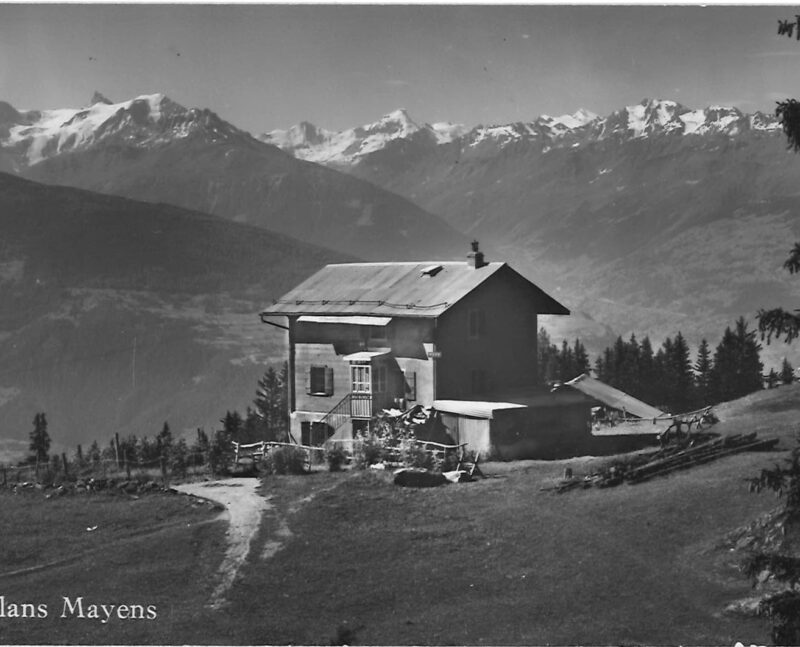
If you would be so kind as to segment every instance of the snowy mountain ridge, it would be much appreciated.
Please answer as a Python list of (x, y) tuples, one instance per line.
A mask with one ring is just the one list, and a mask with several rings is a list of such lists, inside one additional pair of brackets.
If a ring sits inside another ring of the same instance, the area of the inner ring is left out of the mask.
[(687, 136), (720, 133), (733, 136), (748, 130), (769, 132), (781, 130), (775, 117), (759, 112), (747, 115), (734, 107), (710, 106), (704, 109), (692, 110), (674, 101), (645, 99), (638, 104), (625, 107), (605, 117), (601, 117), (585, 109), (557, 117), (542, 115), (530, 122), (518, 122), (469, 128), (461, 124), (446, 123), (418, 125), (405, 110), (398, 110), (386, 115), (374, 123), (338, 132), (324, 130), (305, 122), (286, 130), (276, 130), (257, 136), (263, 141), (277, 146), (301, 159), (324, 164), (345, 165), (357, 164), (361, 159), (398, 141), (424, 139), (428, 144), (439, 145), (456, 142), (464, 148), (492, 147), (501, 149), (519, 142), (539, 143), (544, 151), (559, 146), (578, 146), (584, 143), (606, 139), (633, 139), (667, 135)]
[(444, 122), (420, 125), (411, 118), (405, 109), (399, 109), (383, 116), (376, 122), (338, 132), (325, 130), (307, 122), (302, 122), (286, 130), (275, 130), (256, 137), (266, 143), (274, 145), (304, 160), (326, 164), (344, 163), (349, 164), (373, 152), (383, 149), (392, 141), (410, 139), (416, 136), (426, 137), (438, 144), (448, 143), (463, 135), (467, 131), (463, 126)]
[(117, 138), (127, 144), (139, 147), (149, 147), (201, 132), (213, 140), (245, 135), (207, 109), (187, 109), (162, 94), (144, 95), (115, 104), (96, 92), (89, 107), (18, 111), (8, 104), (0, 102), (0, 148), (14, 160), (17, 168), (33, 165), (56, 155), (88, 148), (100, 142)]

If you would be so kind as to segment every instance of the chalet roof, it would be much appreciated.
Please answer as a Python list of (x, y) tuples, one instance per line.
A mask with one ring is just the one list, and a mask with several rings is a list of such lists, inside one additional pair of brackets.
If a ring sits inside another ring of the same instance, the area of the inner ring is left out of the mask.
[(566, 308), (503, 262), (493, 262), (476, 269), (465, 262), (385, 262), (381, 263), (355, 263), (327, 265), (264, 310), (261, 315), (352, 315), (437, 317), (494, 275), (511, 273), (528, 284), (541, 314), (570, 314)]
[(669, 415), (664, 412), (633, 397), (628, 394), (602, 382), (586, 374), (583, 374), (563, 384), (578, 390), (600, 402), (615, 409), (622, 410), (631, 415), (646, 419), (653, 419)]
[(526, 405), (508, 402), (482, 401), (456, 400), (437, 400), (433, 402), (433, 409), (437, 411), (486, 419), (493, 419), (495, 411), (513, 409), (526, 409)]

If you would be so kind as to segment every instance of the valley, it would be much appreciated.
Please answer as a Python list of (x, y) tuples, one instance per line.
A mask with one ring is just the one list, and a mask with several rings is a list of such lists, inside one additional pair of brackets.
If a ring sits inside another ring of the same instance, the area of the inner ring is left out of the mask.
[[(792, 241), (800, 239), (799, 199), (794, 188), (800, 160), (786, 151), (774, 118), (727, 108), (692, 110), (670, 101), (645, 101), (602, 118), (586, 110), (525, 123), (469, 128), (456, 124), (419, 125), (404, 111), (393, 112), (377, 122), (335, 134), (307, 123), (292, 129), (253, 137), (206, 109), (186, 109), (163, 95), (149, 95), (115, 104), (98, 93), (87, 108), (21, 112), (4, 103), (0, 112), (0, 149), (3, 167), (38, 184), (2, 176), (4, 225), (9, 234), (0, 247), (0, 397), (6, 453), (20, 449), (35, 410), (47, 410), (65, 446), (118, 432), (152, 433), (167, 419), (177, 429), (212, 428), (228, 408), (244, 410), (266, 365), (280, 363), (280, 331), (259, 324), (257, 311), (325, 263), (352, 257), (373, 260), (446, 260), (463, 258), (472, 237), (480, 240), (489, 260), (505, 260), (572, 309), (571, 317), (541, 317), (553, 340), (581, 338), (593, 358), (619, 336), (649, 336), (655, 345), (680, 330), (694, 348), (705, 337), (714, 347), (725, 328), (743, 314), (754, 327), (757, 309), (800, 302), (800, 283), (781, 267)], [(775, 342), (762, 348), (765, 372), (785, 357), (800, 366), (800, 350)]]

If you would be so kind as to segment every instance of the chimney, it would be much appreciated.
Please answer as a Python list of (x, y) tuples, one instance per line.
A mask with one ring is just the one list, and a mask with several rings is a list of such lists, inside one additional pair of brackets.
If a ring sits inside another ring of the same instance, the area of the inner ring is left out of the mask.
[(477, 240), (473, 240), (471, 244), (472, 251), (468, 255), (468, 265), (474, 269), (478, 269), (488, 264), (485, 261), (483, 252), (479, 251), (479, 243)]

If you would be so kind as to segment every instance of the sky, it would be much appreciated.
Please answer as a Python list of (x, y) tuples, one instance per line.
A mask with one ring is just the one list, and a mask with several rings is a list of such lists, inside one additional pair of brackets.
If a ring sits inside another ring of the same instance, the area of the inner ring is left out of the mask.
[(793, 6), (701, 6), (293, 5), (196, 5), (0, 4), (0, 99), (19, 109), (75, 108), (87, 105), (96, 89), (115, 102), (160, 92), (186, 107), (210, 108), (232, 124), (256, 134), (306, 121), (333, 131), (375, 121), (390, 111), (404, 107), (417, 123), (446, 121), (473, 126), (533, 120), (541, 114), (562, 115), (584, 108), (601, 115), (648, 98), (673, 99), (690, 108), (732, 104), (744, 111), (773, 111), (777, 99), (800, 95), (800, 40), (777, 35), (778, 19), (795, 19)]

